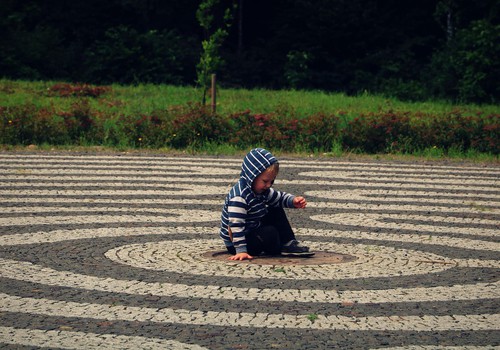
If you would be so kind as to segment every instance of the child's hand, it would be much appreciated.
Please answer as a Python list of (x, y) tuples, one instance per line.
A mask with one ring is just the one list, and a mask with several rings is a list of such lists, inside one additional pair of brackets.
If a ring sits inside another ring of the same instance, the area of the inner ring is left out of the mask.
[(229, 257), (229, 260), (237, 260), (242, 261), (247, 259), (249, 260), (253, 259), (253, 257), (247, 253), (239, 253), (233, 256)]
[(307, 202), (305, 198), (300, 196), (298, 196), (293, 199), (293, 204), (295, 208), (305, 208), (307, 204)]

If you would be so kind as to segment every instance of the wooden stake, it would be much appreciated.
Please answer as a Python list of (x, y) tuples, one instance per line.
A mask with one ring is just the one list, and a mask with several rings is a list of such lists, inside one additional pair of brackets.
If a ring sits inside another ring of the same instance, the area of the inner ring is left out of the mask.
[(216, 111), (216, 74), (212, 74), (211, 77), (211, 102), (212, 112), (215, 113)]

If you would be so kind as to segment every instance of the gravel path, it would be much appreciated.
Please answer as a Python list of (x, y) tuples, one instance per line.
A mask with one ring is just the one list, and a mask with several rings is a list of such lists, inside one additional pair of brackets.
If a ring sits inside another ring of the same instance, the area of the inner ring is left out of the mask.
[[(68, 349), (442, 349), (500, 349), (500, 168), (496, 166), (283, 158), (275, 188), (307, 197), (309, 203), (307, 209), (286, 211), (299, 239), (319, 253), (307, 263), (291, 259), (256, 259), (251, 262), (233, 262), (210, 255), (223, 249), (217, 227), (224, 195), (238, 176), (241, 158), (115, 154), (23, 153), (2, 152), (0, 156), (0, 348), (13, 349), (59, 348)], [(322, 259), (331, 255), (347, 257), (343, 261)]]

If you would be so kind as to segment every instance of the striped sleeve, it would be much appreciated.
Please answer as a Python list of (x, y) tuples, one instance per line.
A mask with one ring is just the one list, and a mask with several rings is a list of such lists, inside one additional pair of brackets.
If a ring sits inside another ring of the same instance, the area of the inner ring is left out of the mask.
[(271, 187), (268, 194), (267, 195), (267, 201), (268, 205), (272, 207), (276, 207), (293, 208), (293, 200), (295, 197), (294, 195), (284, 192), (272, 189)]
[(232, 198), (228, 203), (227, 209), (228, 215), (228, 225), (231, 230), (233, 238), (232, 241), (233, 245), (236, 249), (236, 253), (247, 252), (247, 244), (246, 240), (245, 233), (247, 214), (247, 204), (244, 198), (238, 196)]

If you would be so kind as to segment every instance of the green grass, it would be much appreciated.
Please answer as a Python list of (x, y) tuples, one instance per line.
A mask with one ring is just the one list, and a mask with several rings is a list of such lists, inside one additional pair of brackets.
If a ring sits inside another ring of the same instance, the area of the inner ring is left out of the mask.
[[(217, 112), (224, 114), (229, 114), (249, 110), (253, 113), (265, 113), (278, 112), (284, 115), (296, 116), (298, 117), (322, 112), (334, 114), (344, 113), (348, 115), (358, 115), (362, 113), (385, 111), (402, 111), (432, 113), (443, 113), (455, 110), (472, 113), (500, 113), (500, 106), (490, 105), (457, 105), (445, 102), (404, 102), (375, 95), (363, 94), (355, 97), (346, 95), (342, 93), (330, 93), (319, 91), (271, 90), (257, 89), (253, 90), (239, 89), (217, 89)], [(121, 86), (113, 85), (113, 98), (119, 101), (128, 101), (131, 112), (140, 111), (144, 113), (174, 105), (181, 105), (191, 102), (201, 102), (201, 90), (191, 87), (178, 87), (163, 85), (153, 85)]]
[[(299, 117), (317, 113), (336, 114), (342, 114), (348, 117), (356, 116), (363, 113), (386, 111), (418, 112), (425, 113), (443, 113), (459, 110), (463, 113), (500, 113), (500, 106), (494, 105), (459, 105), (441, 101), (417, 102), (404, 102), (376, 95), (364, 94), (357, 96), (348, 96), (342, 93), (330, 93), (318, 91), (224, 89), (220, 88), (217, 93), (217, 113), (228, 114), (249, 110), (253, 113), (267, 113), (276, 112), (282, 115)], [(112, 85), (112, 91), (99, 99), (91, 99), (92, 107), (101, 110), (115, 110), (127, 115), (146, 114), (178, 105), (185, 105), (189, 103), (201, 101), (202, 91), (193, 87), (181, 87), (165, 85), (142, 84), (133, 86)], [(78, 98), (62, 98), (48, 96), (47, 92), (48, 88), (57, 82), (47, 81), (30, 82), (4, 80), (0, 80), (0, 106), (11, 106), (30, 102), (38, 106), (54, 105), (62, 110), (71, 105)]]

